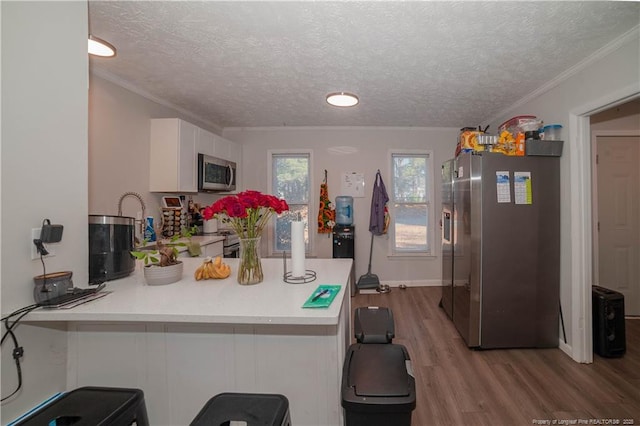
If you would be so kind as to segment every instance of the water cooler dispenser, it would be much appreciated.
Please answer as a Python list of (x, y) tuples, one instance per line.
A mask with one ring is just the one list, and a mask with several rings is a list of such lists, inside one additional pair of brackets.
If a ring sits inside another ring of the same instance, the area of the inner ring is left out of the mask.
[(351, 225), (353, 222), (353, 197), (349, 196), (337, 196), (336, 199), (336, 209), (335, 207), (336, 215), (336, 220), (335, 220), (338, 225)]
[(355, 227), (352, 225), (346, 225), (336, 224), (333, 229), (333, 258), (349, 258), (354, 259), (354, 261), (351, 272), (351, 296), (355, 295), (356, 284), (355, 275)]

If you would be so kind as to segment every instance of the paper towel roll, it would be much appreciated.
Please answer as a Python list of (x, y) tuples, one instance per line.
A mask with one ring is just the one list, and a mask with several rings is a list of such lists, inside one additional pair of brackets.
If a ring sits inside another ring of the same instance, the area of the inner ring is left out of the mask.
[(304, 230), (304, 222), (298, 221), (291, 221), (291, 243), (292, 277), (304, 277), (306, 272), (305, 263), (305, 253)]

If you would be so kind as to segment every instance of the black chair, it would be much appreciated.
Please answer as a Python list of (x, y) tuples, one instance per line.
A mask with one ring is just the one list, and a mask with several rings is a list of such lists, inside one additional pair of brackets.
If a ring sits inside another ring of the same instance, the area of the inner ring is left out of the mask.
[(221, 393), (210, 399), (189, 426), (197, 426), (228, 425), (232, 422), (246, 422), (248, 426), (291, 426), (288, 400), (285, 396), (278, 394), (223, 393)]
[(137, 389), (99, 387), (82, 387), (69, 392), (18, 422), (15, 426), (38, 426), (54, 424), (58, 426), (129, 426), (135, 422), (137, 426), (149, 426), (143, 390)]

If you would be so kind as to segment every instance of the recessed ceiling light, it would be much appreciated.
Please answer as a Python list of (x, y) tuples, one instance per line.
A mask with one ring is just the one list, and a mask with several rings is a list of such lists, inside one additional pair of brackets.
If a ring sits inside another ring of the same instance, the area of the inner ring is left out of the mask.
[(101, 39), (90, 34), (88, 38), (88, 53), (96, 56), (105, 57), (114, 57), (116, 54), (116, 50), (114, 46), (107, 42)]
[(340, 107), (351, 107), (356, 105), (360, 102), (357, 96), (353, 94), (345, 92), (334, 92), (336, 93), (331, 93), (327, 95), (326, 100), (330, 105)]

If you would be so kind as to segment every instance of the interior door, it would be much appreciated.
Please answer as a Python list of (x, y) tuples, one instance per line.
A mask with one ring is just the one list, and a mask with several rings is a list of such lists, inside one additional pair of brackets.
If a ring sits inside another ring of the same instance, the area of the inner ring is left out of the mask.
[(620, 292), (625, 296), (625, 315), (640, 315), (640, 140), (639, 136), (597, 136), (597, 187), (599, 232), (598, 237), (598, 285)]

